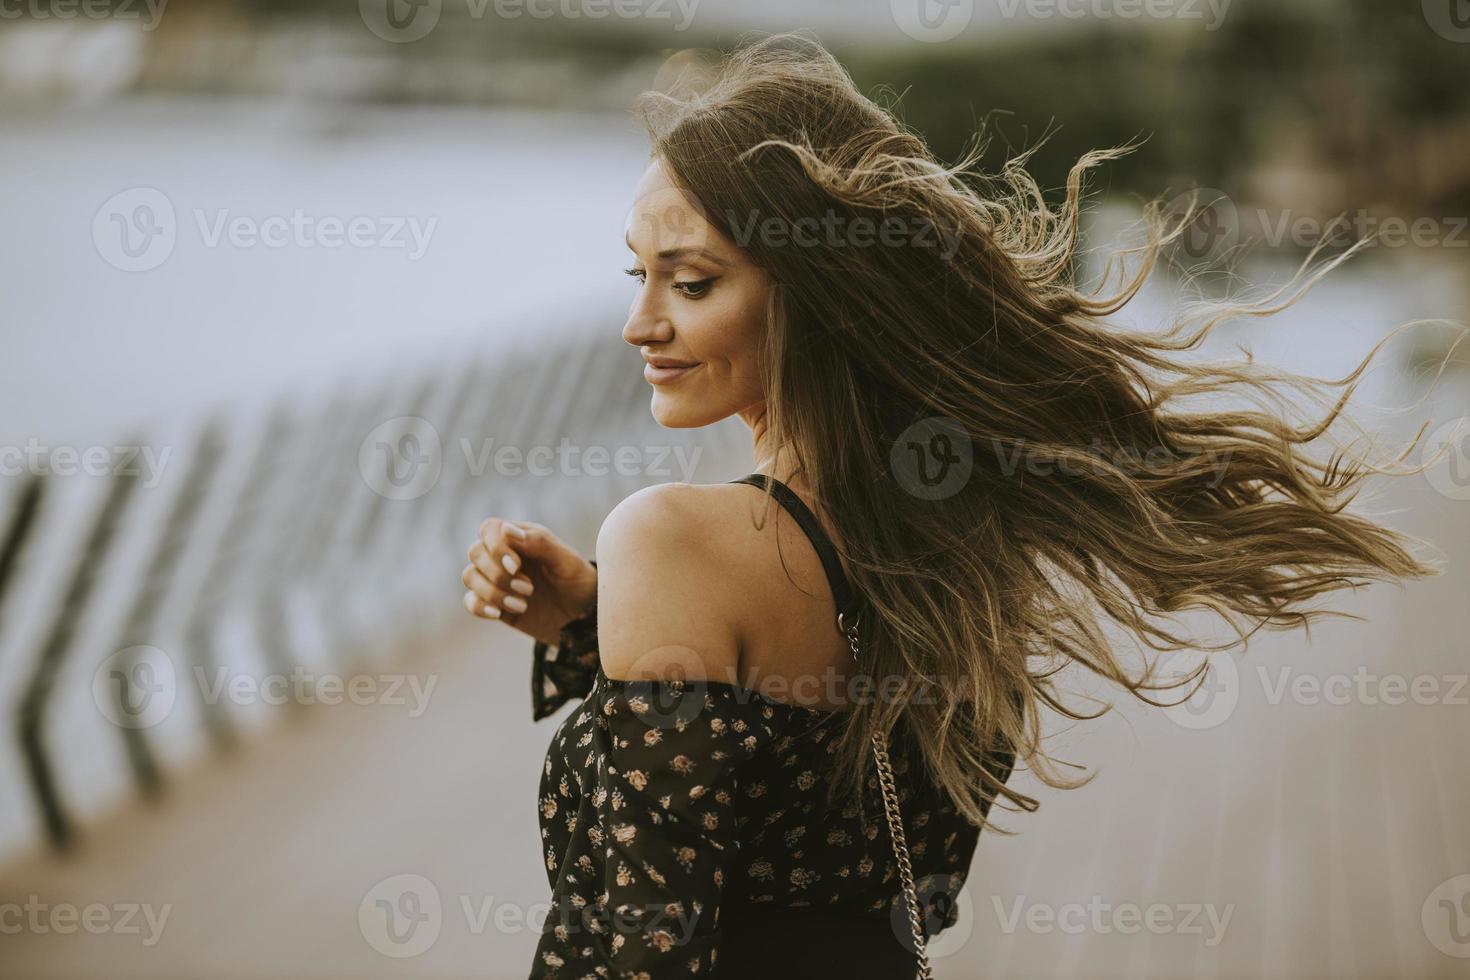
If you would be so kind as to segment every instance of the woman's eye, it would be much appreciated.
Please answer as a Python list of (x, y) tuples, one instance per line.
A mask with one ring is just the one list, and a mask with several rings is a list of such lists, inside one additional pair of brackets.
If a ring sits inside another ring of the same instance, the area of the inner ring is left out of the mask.
[(699, 298), (707, 294), (714, 280), (710, 278), (701, 280), (684, 282), (677, 282), (673, 284), (675, 289), (683, 293), (690, 298)]
[(629, 268), (624, 270), (625, 274), (636, 279), (641, 283), (645, 280), (646, 274), (644, 270), (635, 268)]

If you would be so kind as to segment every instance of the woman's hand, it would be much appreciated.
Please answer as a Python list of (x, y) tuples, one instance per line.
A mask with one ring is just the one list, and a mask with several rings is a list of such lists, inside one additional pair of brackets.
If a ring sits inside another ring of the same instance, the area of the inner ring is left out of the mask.
[(498, 620), (540, 641), (556, 644), (564, 624), (586, 612), (596, 596), (597, 569), (542, 525), (529, 522), (513, 522), (491, 517), (481, 524), (478, 536), (467, 553), (471, 563), (463, 570), (462, 581), (469, 591), (464, 595), (464, 607), (473, 615), (485, 619)]

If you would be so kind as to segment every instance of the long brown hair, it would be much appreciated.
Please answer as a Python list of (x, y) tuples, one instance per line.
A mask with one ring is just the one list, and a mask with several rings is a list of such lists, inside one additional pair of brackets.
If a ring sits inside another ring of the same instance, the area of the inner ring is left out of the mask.
[[(860, 791), (871, 733), (904, 719), (934, 777), (973, 824), (988, 826), (988, 803), (1000, 795), (1028, 812), (1039, 803), (996, 777), (993, 757), (1009, 749), (1048, 786), (1073, 787), (1041, 745), (1043, 704), (1071, 718), (1091, 718), (1064, 703), (1056, 671), (1077, 663), (1156, 705), (1147, 694), (1203, 681), (1207, 662), (1171, 680), (1125, 669), (1103, 627), (1116, 624), (1153, 651), (1224, 650), (1243, 644), (1254, 629), (1300, 627), (1328, 611), (1305, 608), (1310, 600), (1356, 582), (1433, 574), (1434, 568), (1411, 555), (1412, 539), (1344, 509), (1371, 472), (1403, 473), (1407, 452), (1375, 464), (1332, 443), (1331, 430), (1379, 345), (1347, 378), (1304, 378), (1251, 361), (1198, 364), (1181, 357), (1226, 319), (1269, 314), (1290, 303), (1344, 255), (1314, 268), (1311, 258), (1291, 286), (1271, 298), (1190, 312), (1163, 333), (1136, 332), (1105, 322), (1138, 292), (1168, 243), (1186, 227), (1150, 206), (1144, 243), (1120, 256), (1139, 260), (1113, 292), (1083, 291), (1074, 282), (1084, 175), (1128, 148), (1093, 152), (1071, 168), (1063, 203), (1051, 207), (1019, 158), (994, 176), (975, 171), (979, 151), (946, 168), (887, 110), (862, 95), (836, 59), (803, 33), (744, 44), (688, 90), (645, 93), (638, 105), (658, 156), (691, 203), (768, 272), (773, 283), (763, 360), (767, 424), (837, 531), (837, 546), (865, 603), (860, 630), (868, 674), (914, 680), (904, 696), (864, 699), (839, 739), (838, 784)], [(1184, 634), (1170, 616), (1192, 608), (1213, 609), (1235, 628), (1232, 641), (1210, 648)], [(909, 453), (932, 449), (949, 474), (937, 481), (912, 469)], [(1322, 410), (1304, 423), (1289, 420), (1294, 395)]]

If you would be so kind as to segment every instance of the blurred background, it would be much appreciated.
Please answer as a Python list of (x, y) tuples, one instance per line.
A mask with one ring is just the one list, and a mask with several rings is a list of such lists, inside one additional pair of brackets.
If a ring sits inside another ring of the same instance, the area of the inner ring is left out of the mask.
[(1089, 276), (1151, 198), (1176, 204), (1197, 190), (1203, 211), (1121, 323), (1162, 327), (1180, 302), (1283, 282), (1323, 237), (1327, 256), (1368, 235), (1376, 241), (1281, 317), (1224, 327), (1203, 354), (1239, 354), (1324, 377), (1342, 376), (1395, 325), (1424, 319), (1386, 348), (1361, 391), (1360, 418), (1395, 441), (1426, 419), (1446, 459), (1425, 475), (1383, 484), (1365, 507), (1438, 547), (1446, 572), (1435, 580), (1339, 597), (1360, 620), (1253, 640), (1248, 653), (1219, 660), (1197, 698), (1167, 712), (1129, 703), (1095, 722), (1054, 726), (1058, 753), (1099, 773), (1088, 787), (1063, 794), (1014, 777), (1043, 800), (1039, 813), (1001, 815), (1015, 835), (982, 837), (956, 926), (932, 947), (940, 977), (1470, 977), (1470, 657), (1470, 432), (1470, 371), (1448, 322), (1470, 322), (1470, 9), (1463, 0), (782, 0), (0, 0), (0, 823), (0, 977), (526, 977), (548, 897), (534, 806), (542, 756), (559, 718), (530, 722), (530, 639), (463, 615), (459, 574), (474, 529), (489, 514), (545, 522), (590, 555), (602, 516), (629, 491), (654, 482), (716, 482), (749, 472), (749, 436), (735, 419), (699, 432), (658, 429), (637, 352), (618, 336), (631, 294), (621, 225), (648, 151), (629, 102), (690, 62), (754, 32), (809, 28), (948, 161), (986, 134), (989, 167), (1022, 150), (1051, 194), (1083, 151), (1141, 140), (1136, 152), (1099, 172), (1088, 214)]

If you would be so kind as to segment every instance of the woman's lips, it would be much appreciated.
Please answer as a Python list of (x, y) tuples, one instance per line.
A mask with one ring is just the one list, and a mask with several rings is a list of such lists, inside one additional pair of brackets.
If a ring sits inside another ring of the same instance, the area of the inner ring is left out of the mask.
[(643, 373), (646, 380), (650, 383), (656, 385), (663, 385), (672, 383), (682, 378), (701, 365), (697, 363), (686, 367), (656, 367), (651, 364), (646, 364)]

